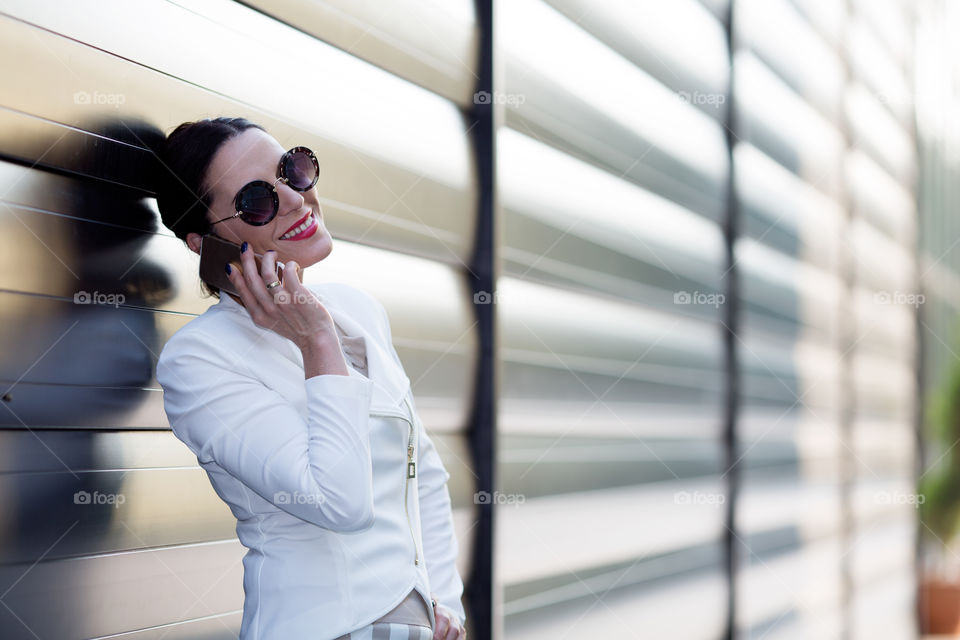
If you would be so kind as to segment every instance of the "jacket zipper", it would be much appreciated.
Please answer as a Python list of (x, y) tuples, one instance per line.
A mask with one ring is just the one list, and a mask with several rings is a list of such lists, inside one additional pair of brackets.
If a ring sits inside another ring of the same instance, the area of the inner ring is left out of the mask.
[[(380, 411), (371, 411), (371, 415), (377, 415), (401, 418), (410, 425), (407, 446), (407, 457), (405, 473), (404, 504), (404, 511), (415, 553), (414, 558), (415, 565), (419, 565), (419, 551), (409, 515), (408, 506), (408, 499), (409, 483), (410, 479), (416, 477), (416, 464), (414, 460), (414, 446), (415, 426), (413, 421), (405, 415), (399, 413)], [(411, 417), (413, 412), (406, 397), (405, 396), (404, 402), (410, 411)]]

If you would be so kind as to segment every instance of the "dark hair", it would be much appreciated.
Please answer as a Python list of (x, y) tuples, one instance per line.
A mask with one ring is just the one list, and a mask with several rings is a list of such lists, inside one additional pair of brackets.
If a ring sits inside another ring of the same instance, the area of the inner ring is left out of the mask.
[[(211, 225), (206, 213), (213, 202), (206, 181), (208, 167), (214, 155), (223, 143), (250, 128), (256, 128), (266, 131), (263, 127), (242, 117), (219, 117), (183, 123), (158, 144), (154, 151), (159, 161), (155, 185), (157, 203), (163, 224), (185, 243), (188, 233), (205, 234), (211, 232)], [(203, 287), (208, 294), (219, 298), (219, 288), (201, 280)]]

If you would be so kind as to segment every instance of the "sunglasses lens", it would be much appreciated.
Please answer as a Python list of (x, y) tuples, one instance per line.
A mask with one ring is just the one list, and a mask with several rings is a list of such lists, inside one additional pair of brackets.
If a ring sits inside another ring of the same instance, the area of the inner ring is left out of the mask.
[(284, 174), (288, 180), (288, 185), (295, 189), (302, 191), (309, 189), (315, 184), (318, 178), (318, 170), (317, 165), (313, 157), (306, 151), (298, 150), (285, 156), (283, 168)]
[(241, 218), (246, 222), (253, 225), (263, 225), (273, 219), (277, 210), (277, 202), (275, 194), (267, 183), (256, 183), (245, 187), (239, 194), (237, 208), (241, 213)]

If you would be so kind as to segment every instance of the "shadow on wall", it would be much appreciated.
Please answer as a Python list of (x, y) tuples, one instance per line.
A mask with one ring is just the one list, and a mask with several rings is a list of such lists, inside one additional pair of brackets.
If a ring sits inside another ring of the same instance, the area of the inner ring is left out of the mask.
[[(17, 588), (26, 568), (42, 557), (46, 568), (50, 560), (133, 546), (121, 527), (127, 510), (115, 500), (123, 492), (123, 473), (97, 473), (97, 469), (116, 468), (118, 445), (107, 430), (163, 425), (138, 424), (136, 415), (148, 398), (157, 356), (164, 343), (152, 310), (174, 297), (173, 279), (162, 265), (150, 259), (148, 248), (159, 228), (158, 216), (144, 199), (153, 197), (150, 184), (158, 163), (149, 149), (165, 136), (158, 128), (143, 123), (112, 120), (85, 127), (83, 131), (50, 128), (54, 135), (28, 140), (13, 131), (0, 152), (20, 164), (32, 165), (41, 156), (35, 171), (21, 175), (15, 198), (0, 216), (4, 229), (6, 261), (14, 282), (26, 282), (22, 292), (0, 292), (0, 338), (3, 384), (0, 439), (0, 502), (5, 514), (0, 531), (0, 589), (10, 610), (0, 613), (5, 637), (58, 637), (62, 625), (89, 615), (80, 602), (72, 602), (72, 570), (38, 571), (64, 580), (43, 587), (58, 594), (57, 616), (50, 616), (46, 597), (37, 598), (28, 578)], [(102, 504), (90, 498), (97, 495), (115, 498)]]

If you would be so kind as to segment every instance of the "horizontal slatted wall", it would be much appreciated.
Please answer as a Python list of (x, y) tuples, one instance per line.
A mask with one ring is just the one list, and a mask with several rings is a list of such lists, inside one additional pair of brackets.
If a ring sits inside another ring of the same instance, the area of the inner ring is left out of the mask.
[[(726, 624), (728, 588), (736, 589), (735, 632), (741, 638), (908, 638), (912, 636), (914, 435), (917, 293), (912, 10), (897, 0), (735, 0), (732, 87), (724, 25), (730, 0), (509, 0), (495, 4), (496, 92), (474, 96), (479, 36), (472, 0), (347, 1), (107, 0), (94, 4), (0, 1), (0, 212), (6, 269), (0, 271), (3, 353), (2, 494), (7, 516), (0, 556), (2, 637), (228, 639), (239, 632), (242, 570), (233, 519), (191, 454), (169, 433), (153, 368), (165, 339), (212, 303), (198, 288), (196, 256), (160, 224), (145, 175), (147, 137), (201, 117), (244, 115), (264, 125), (284, 145), (304, 144), (319, 151), (321, 200), (338, 248), (306, 280), (350, 282), (384, 302), (423, 417), (450, 472), (462, 576), (467, 577), (477, 499), (464, 430), (476, 366), (475, 302), (497, 305), (498, 415), (495, 626), (508, 638), (633, 637), (717, 638)], [(741, 383), (736, 455), (741, 484), (735, 523), (725, 522), (723, 284), (729, 169), (724, 127), (732, 94), (737, 100), (733, 157), (740, 234), (733, 247), (741, 293), (736, 349)], [(499, 281), (489, 300), (473, 300), (463, 277), (472, 250), (478, 191), (468, 112), (478, 100), (492, 100), (504, 118), (496, 139)], [(957, 275), (934, 264), (922, 271), (944, 306), (936, 325), (945, 341)], [(724, 573), (724, 527), (734, 526), (739, 565), (732, 586)], [(81, 293), (124, 296), (117, 304), (76, 304)], [(103, 504), (77, 504), (78, 490), (108, 500)]]
[[(4, 262), (0, 283), (3, 345), (2, 500), (6, 508), (0, 557), (1, 625), (3, 638), (235, 638), (240, 628), (242, 549), (235, 537), (234, 520), (189, 452), (169, 432), (153, 370), (165, 339), (216, 300), (201, 297), (195, 255), (161, 225), (143, 173), (151, 161), (143, 141), (188, 119), (241, 114), (265, 126), (284, 145), (306, 144), (317, 151), (321, 166), (320, 195), (337, 250), (308, 273), (307, 281), (339, 280), (363, 287), (387, 306), (398, 351), (414, 386), (418, 409), (448, 469), (460, 550), (459, 570), (466, 579), (473, 517), (473, 477), (463, 434), (477, 352), (470, 298), (462, 276), (472, 241), (478, 184), (462, 106), (472, 101), (477, 35), (472, 2), (393, 2), (388, 10), (369, 3), (326, 3), (327, 10), (293, 11), (291, 5), (268, 3), (276, 15), (224, 0), (73, 3), (0, 1), (0, 213)], [(74, 304), (80, 292), (124, 295), (116, 304)], [(74, 502), (78, 490), (94, 496), (88, 505)]]
[(499, 469), (496, 570), (502, 594), (505, 637), (528, 640), (560, 637), (632, 637), (717, 638), (724, 626), (727, 594), (723, 566), (722, 396), (723, 372), (719, 291), (724, 255), (721, 228), (728, 172), (722, 123), (728, 82), (725, 39), (721, 23), (696, 1), (595, 3), (584, 0), (513, 0), (498, 4), (497, 41), (503, 67), (502, 93), (494, 96), (506, 113), (497, 141), (498, 192), (503, 212), (501, 247), (503, 274), (496, 287), (500, 333)]
[(739, 356), (745, 381), (738, 432), (745, 471), (736, 525), (743, 540), (738, 586), (737, 628), (742, 637), (774, 638), (913, 638), (913, 570), (915, 510), (909, 499), (914, 481), (916, 371), (914, 243), (916, 223), (912, 111), (909, 95), (911, 14), (896, 2), (835, 3), (806, 0), (736, 0), (735, 29), (738, 39), (734, 73), (741, 139), (735, 151), (743, 233), (735, 248), (743, 279), (744, 326)]
[(852, 468), (850, 507), (851, 538), (847, 554), (851, 584), (851, 639), (916, 637), (915, 566), (917, 516), (915, 455), (916, 451), (917, 352), (916, 317), (921, 302), (916, 261), (917, 214), (914, 196), (917, 170), (913, 101), (913, 11), (911, 2), (853, 0), (850, 5), (844, 45), (851, 72), (843, 104), (851, 145), (846, 155), (845, 177), (852, 207), (849, 249), (852, 258), (851, 305), (854, 344), (850, 345), (853, 410), (850, 437)]
[(736, 517), (738, 555), (736, 637), (793, 638), (840, 638), (843, 625), (843, 538), (841, 407), (842, 375), (840, 335), (844, 293), (841, 253), (846, 221), (841, 180), (844, 143), (841, 104), (845, 71), (836, 44), (787, 0), (736, 0), (734, 74), (738, 117), (735, 156), (741, 232), (734, 249), (742, 283), (741, 324), (737, 345), (742, 381), (737, 454), (743, 482)]

